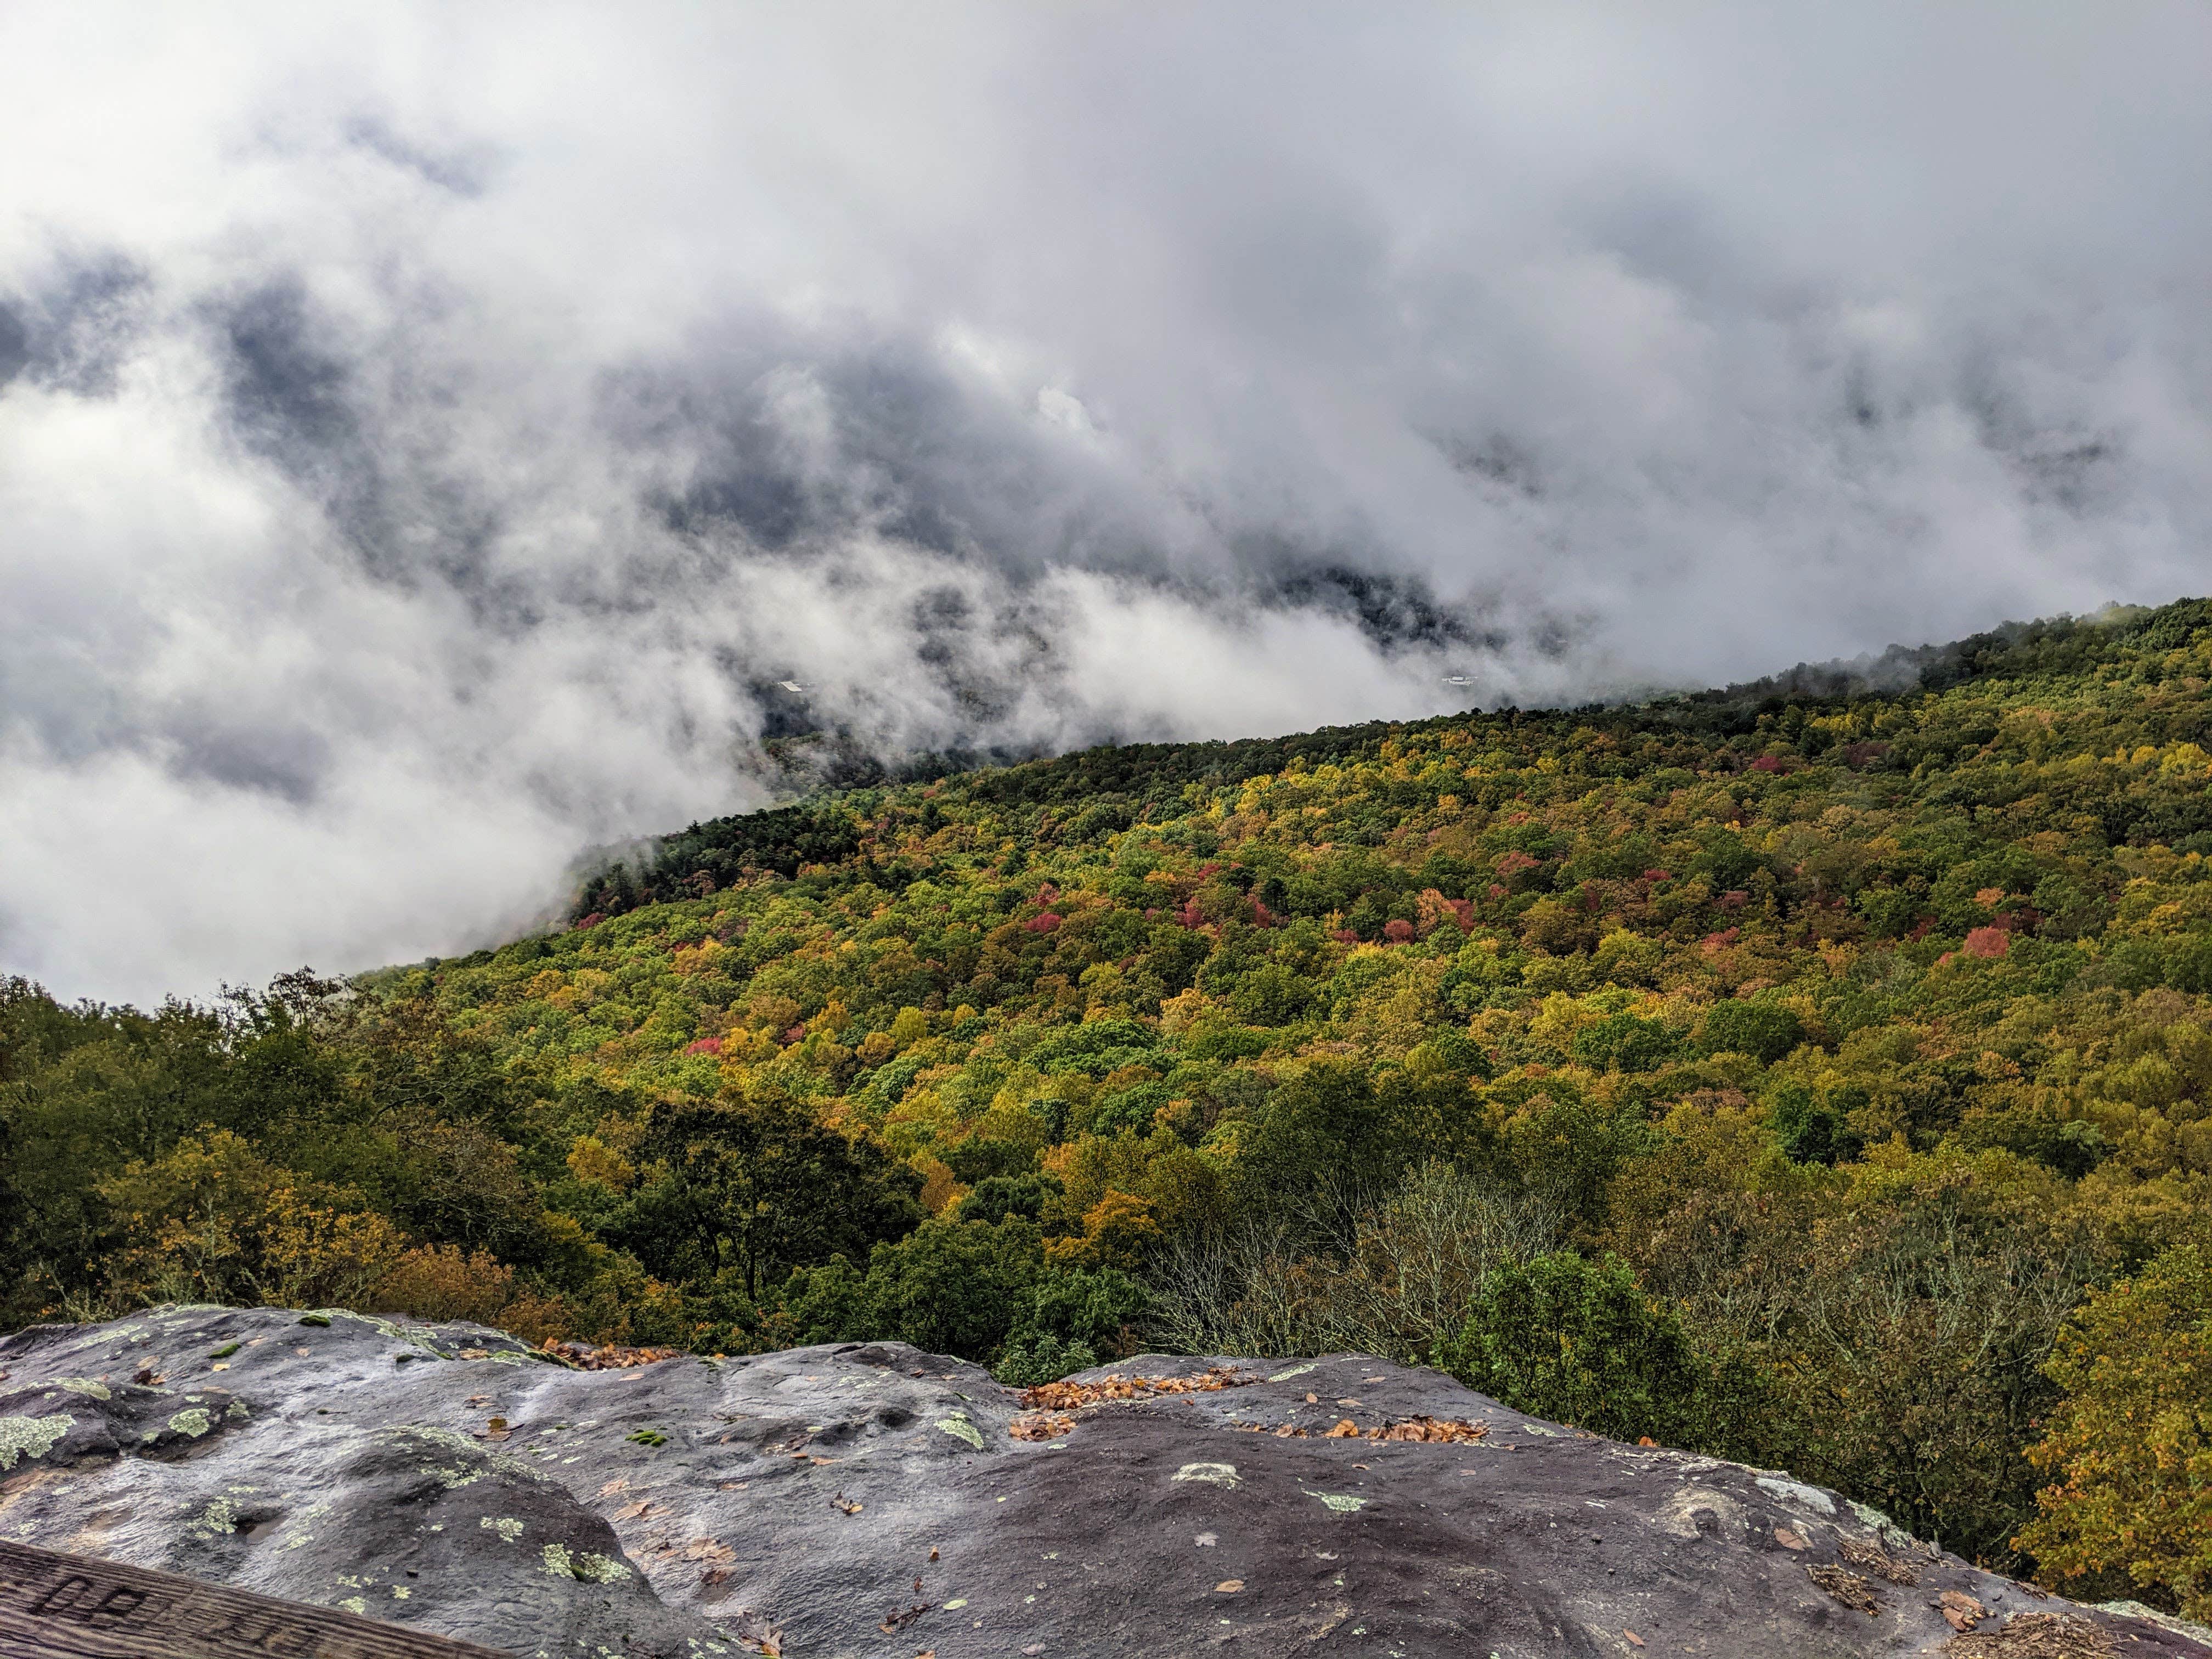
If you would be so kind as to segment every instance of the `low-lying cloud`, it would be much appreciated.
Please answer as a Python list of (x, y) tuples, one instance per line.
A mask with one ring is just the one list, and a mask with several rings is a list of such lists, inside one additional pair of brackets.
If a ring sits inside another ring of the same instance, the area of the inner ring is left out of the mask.
[(879, 756), (1249, 733), (1726, 679), (2051, 612), (2204, 590), (2212, 490), (2212, 15), (2190, 4), (2026, 15), (2013, 7), (1644, 9), (927, 8), (434, 8), (18, 9), (1, 19), (0, 356), (0, 963), (70, 994), (143, 998), (296, 966), (351, 969), (478, 944), (541, 910), (581, 848), (765, 800), (776, 732), (819, 720)]

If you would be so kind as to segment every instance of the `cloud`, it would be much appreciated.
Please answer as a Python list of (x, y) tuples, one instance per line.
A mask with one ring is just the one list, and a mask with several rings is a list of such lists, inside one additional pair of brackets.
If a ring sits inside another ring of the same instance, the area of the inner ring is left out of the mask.
[(580, 848), (764, 801), (777, 775), (763, 746), (794, 723), (831, 722), (872, 752), (1038, 751), (1110, 738), (1225, 736), (1732, 678), (2042, 614), (2202, 589), (2212, 458), (2212, 17), (2188, 4), (2026, 17), (2010, 8), (1392, 9), (1382, 13), (823, 5), (778, 11), (375, 5), (168, 17), (127, 8), (18, 9), (0, 20), (0, 145), (36, 157), (0, 202), (0, 963), (73, 994), (144, 998), (296, 966), (349, 969), (468, 946), (528, 922)]

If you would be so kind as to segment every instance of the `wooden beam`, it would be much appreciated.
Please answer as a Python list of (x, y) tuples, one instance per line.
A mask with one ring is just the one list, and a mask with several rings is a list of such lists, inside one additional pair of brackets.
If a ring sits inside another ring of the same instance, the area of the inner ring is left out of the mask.
[(178, 1575), (0, 1540), (0, 1654), (9, 1659), (513, 1659), (504, 1652), (401, 1627), (335, 1609), (293, 1602)]

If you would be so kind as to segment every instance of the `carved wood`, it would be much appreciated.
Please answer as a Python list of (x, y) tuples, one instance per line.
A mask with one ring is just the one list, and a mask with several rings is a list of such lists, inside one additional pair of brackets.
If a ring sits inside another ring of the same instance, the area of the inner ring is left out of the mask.
[(0, 1654), (9, 1659), (513, 1659), (498, 1650), (403, 1628), (336, 1609), (295, 1603), (173, 1574), (0, 1540)]

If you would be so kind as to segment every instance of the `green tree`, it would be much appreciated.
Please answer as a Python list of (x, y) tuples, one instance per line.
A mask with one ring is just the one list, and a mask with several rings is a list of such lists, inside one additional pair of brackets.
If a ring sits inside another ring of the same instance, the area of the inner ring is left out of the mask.
[(1745, 1445), (1755, 1436), (1765, 1402), (1763, 1384), (1752, 1366), (1740, 1357), (1717, 1360), (1699, 1352), (1687, 1337), (1678, 1311), (1648, 1297), (1628, 1264), (1611, 1254), (1594, 1261), (1573, 1251), (1559, 1251), (1522, 1263), (1504, 1260), (1490, 1272), (1456, 1337), (1443, 1343), (1434, 1362), (1471, 1386), (1521, 1411), (1627, 1441), (1647, 1436), (1663, 1443), (1717, 1451)]
[(898, 1237), (920, 1219), (921, 1176), (867, 1135), (850, 1138), (823, 1124), (804, 1104), (779, 1094), (731, 1097), (713, 1103), (663, 1102), (654, 1110), (643, 1151), (660, 1173), (609, 1230), (659, 1273), (710, 1277), (726, 1267), (736, 1268), (747, 1295), (757, 1299), (764, 1285), (780, 1282), (792, 1268), (862, 1253), (878, 1242)]
[(1790, 1054), (1804, 1038), (1802, 1024), (1793, 1011), (1771, 1004), (1733, 1000), (1717, 1003), (1707, 1012), (1701, 1030), (1702, 1047), (1709, 1053), (1733, 1052), (1748, 1054), (1764, 1064), (1772, 1064)]

